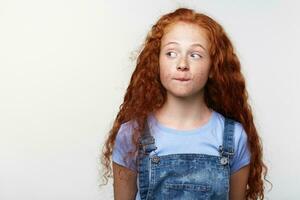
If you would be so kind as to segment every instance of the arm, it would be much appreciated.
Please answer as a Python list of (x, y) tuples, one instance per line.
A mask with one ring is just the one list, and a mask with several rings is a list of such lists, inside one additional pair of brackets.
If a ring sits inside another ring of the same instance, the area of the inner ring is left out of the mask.
[(229, 193), (230, 198), (228, 199), (233, 200), (245, 200), (245, 196), (246, 186), (247, 184), (250, 167), (249, 165), (246, 165), (236, 172), (231, 175), (230, 180), (230, 195)]
[(129, 169), (114, 162), (113, 163), (112, 165), (113, 169), (113, 176), (114, 184), (113, 182), (114, 194), (114, 199), (117, 200), (134, 200), (136, 195), (137, 189), (136, 182), (137, 177), (137, 173)]

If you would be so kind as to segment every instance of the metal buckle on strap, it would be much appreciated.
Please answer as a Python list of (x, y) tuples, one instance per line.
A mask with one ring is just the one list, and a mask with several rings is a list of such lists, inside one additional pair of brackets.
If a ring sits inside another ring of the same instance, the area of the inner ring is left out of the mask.
[(139, 139), (140, 144), (145, 145), (150, 144), (154, 144), (155, 140), (153, 137), (154, 136), (148, 135), (146, 135), (142, 137)]
[(223, 147), (224, 146), (220, 145), (218, 150), (220, 153), (221, 158), (220, 159), (220, 163), (223, 165), (225, 165), (229, 163), (229, 157), (234, 155), (234, 153), (231, 148), (228, 153), (226, 150), (225, 152)]
[(221, 155), (225, 155), (232, 156), (234, 155), (234, 151), (231, 149), (228, 150), (230, 151), (224, 151), (224, 149), (222, 145), (220, 145), (218, 151), (219, 151)]

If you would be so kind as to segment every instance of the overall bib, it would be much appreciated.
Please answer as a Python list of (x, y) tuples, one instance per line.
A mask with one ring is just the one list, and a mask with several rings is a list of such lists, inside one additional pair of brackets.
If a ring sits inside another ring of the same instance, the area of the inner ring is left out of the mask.
[(219, 146), (219, 156), (203, 154), (191, 153), (162, 155), (158, 156), (156, 152), (155, 139), (151, 134), (147, 121), (145, 125), (144, 133), (139, 141), (140, 145), (138, 152), (139, 163), (138, 168), (139, 177), (138, 179), (140, 196), (141, 200), (225, 200), (229, 200), (229, 194), (230, 165), (234, 152), (234, 140), (233, 136), (234, 132), (234, 120), (225, 117), (225, 121), (223, 135), (223, 144)]

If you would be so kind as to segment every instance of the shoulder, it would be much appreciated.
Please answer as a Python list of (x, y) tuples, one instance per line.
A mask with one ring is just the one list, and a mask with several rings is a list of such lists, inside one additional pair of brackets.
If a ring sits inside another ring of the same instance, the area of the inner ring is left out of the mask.
[(235, 120), (234, 121), (234, 137), (236, 148), (238, 148), (238, 145), (241, 145), (241, 143), (247, 143), (247, 135), (245, 130), (242, 124), (239, 122)]
[(237, 121), (233, 121), (235, 122), (234, 125), (234, 139), (235, 147), (236, 151), (240, 150), (242, 146), (247, 146), (248, 141), (248, 137), (246, 132), (243, 126), (240, 122)]
[(122, 123), (118, 131), (116, 138), (116, 142), (126, 142), (127, 144), (129, 143), (132, 136), (134, 127), (136, 127), (136, 122), (135, 124), (133, 120), (132, 120)]

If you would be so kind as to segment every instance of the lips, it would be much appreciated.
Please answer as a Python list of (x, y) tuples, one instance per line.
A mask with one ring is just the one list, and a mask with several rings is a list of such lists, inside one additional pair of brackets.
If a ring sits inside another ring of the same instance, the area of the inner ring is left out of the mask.
[(187, 78), (175, 78), (175, 80), (182, 81), (189, 81), (191, 79)]

